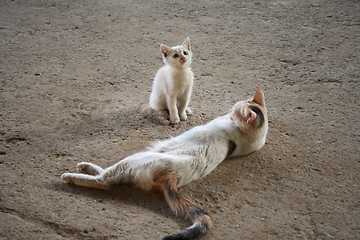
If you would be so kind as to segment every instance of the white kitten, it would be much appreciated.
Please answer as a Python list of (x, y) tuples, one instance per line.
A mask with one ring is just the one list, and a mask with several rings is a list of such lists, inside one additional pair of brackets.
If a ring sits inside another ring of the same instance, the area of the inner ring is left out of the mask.
[(253, 152), (261, 148), (265, 143), (268, 127), (268, 120), (263, 92), (258, 88), (253, 99), (236, 103), (229, 113), (215, 119), (207, 124), (195, 127), (176, 137), (156, 143), (145, 151), (134, 154), (105, 169), (93, 164), (84, 162), (77, 165), (78, 173), (65, 173), (60, 177), (66, 183), (95, 188), (104, 189), (119, 183), (132, 183), (145, 190), (160, 190), (164, 195), (170, 207), (175, 214), (185, 216), (193, 222), (192, 226), (177, 234), (168, 236), (163, 239), (193, 239), (205, 233), (213, 225), (210, 217), (205, 211), (180, 195), (177, 188), (208, 175), (219, 164), (228, 157), (239, 156)]
[(152, 89), (152, 92), (150, 96), (149, 106), (142, 111), (143, 116), (153, 121), (154, 122), (166, 125), (169, 124), (168, 115), (170, 115), (170, 124), (178, 124), (180, 120), (184, 121), (187, 119), (187, 115), (191, 115), (191, 111), (188, 107), (192, 90), (193, 80), (194, 76), (190, 67), (192, 55), (190, 44), (190, 39), (186, 38), (182, 45), (171, 47), (161, 44), (160, 49), (162, 53), (165, 65), (159, 69), (155, 76)]

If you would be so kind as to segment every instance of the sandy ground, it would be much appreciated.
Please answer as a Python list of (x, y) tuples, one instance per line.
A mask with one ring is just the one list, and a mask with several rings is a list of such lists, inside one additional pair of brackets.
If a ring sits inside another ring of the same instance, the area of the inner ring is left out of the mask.
[[(204, 179), (182, 188), (181, 193), (209, 212), (213, 218), (214, 228), (203, 239), (360, 239), (360, 125), (359, 121), (360, 101), (360, 1), (285, 1), (280, 0), (268, 1), (139, 1), (135, 0), (85, 1), (17, 1), (2, 0), (0, 4), (0, 176), (1, 182), (0, 205), (0, 239), (157, 239), (190, 226), (190, 222), (173, 216), (165, 202), (155, 195), (137, 190), (130, 186), (120, 186), (108, 191), (103, 191), (69, 186), (61, 182), (60, 175), (65, 172), (74, 172), (76, 163), (89, 160), (106, 168), (128, 155), (144, 149), (152, 141), (176, 135), (225, 113), (236, 102), (252, 96), (258, 86), (264, 90), (270, 119), (267, 143), (259, 152), (244, 157), (223, 162), (214, 172)], [(163, 64), (159, 48), (160, 42), (171, 46), (182, 43), (185, 37), (190, 37), (194, 54), (192, 67), (195, 77), (191, 106), (194, 116), (176, 126), (157, 126), (140, 117), (139, 107), (148, 101), (155, 72)]]

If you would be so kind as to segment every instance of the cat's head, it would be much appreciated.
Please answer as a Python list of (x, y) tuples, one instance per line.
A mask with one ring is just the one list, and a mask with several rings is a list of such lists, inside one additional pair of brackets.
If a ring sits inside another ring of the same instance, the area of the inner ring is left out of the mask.
[(190, 39), (186, 38), (182, 45), (171, 47), (161, 44), (160, 47), (163, 57), (165, 63), (177, 68), (182, 68), (190, 66), (191, 62), (192, 53), (190, 45)]
[(242, 101), (235, 104), (233, 108), (229, 110), (230, 117), (235, 123), (243, 132), (247, 132), (258, 129), (264, 129), (265, 133), (267, 130), (268, 122), (267, 111), (265, 105), (265, 100), (264, 95), (261, 89), (257, 89), (254, 98), (246, 101)]

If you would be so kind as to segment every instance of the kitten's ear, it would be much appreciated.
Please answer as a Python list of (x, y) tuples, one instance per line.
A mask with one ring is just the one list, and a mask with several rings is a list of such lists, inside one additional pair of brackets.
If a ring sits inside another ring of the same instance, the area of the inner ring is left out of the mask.
[(160, 49), (162, 53), (165, 58), (167, 57), (167, 52), (169, 49), (169, 47), (165, 45), (161, 44), (160, 47)]
[(261, 106), (264, 106), (265, 108), (265, 100), (264, 95), (261, 89), (257, 89), (254, 97), (253, 101)]
[(182, 44), (182, 46), (184, 46), (190, 51), (191, 51), (190, 40), (188, 36)]

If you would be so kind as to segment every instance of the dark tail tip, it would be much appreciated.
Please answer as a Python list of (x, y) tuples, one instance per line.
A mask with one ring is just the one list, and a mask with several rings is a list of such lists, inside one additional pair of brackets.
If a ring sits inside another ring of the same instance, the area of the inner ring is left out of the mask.
[(207, 232), (207, 226), (205, 223), (201, 222), (202, 223), (196, 223), (192, 226), (177, 234), (165, 236), (163, 239), (164, 240), (191, 240), (195, 239), (199, 237)]

